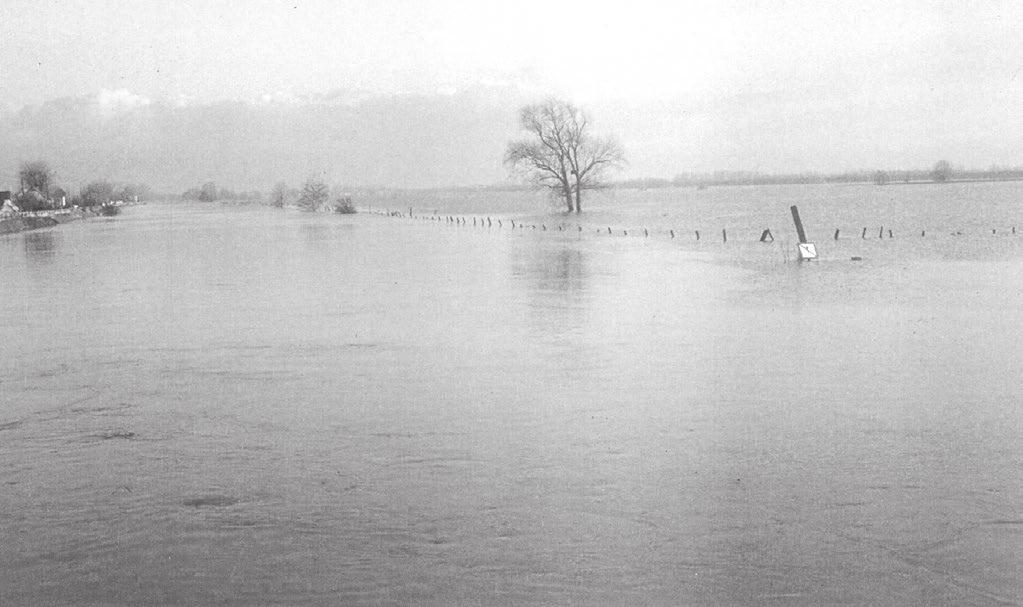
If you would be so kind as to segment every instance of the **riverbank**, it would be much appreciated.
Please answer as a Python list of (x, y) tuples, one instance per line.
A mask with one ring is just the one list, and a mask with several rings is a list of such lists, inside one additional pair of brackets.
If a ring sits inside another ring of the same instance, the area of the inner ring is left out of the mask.
[(81, 219), (102, 215), (102, 207), (83, 207), (71, 209), (63, 209), (45, 212), (23, 213), (0, 219), (0, 235), (12, 234), (24, 231), (45, 228)]

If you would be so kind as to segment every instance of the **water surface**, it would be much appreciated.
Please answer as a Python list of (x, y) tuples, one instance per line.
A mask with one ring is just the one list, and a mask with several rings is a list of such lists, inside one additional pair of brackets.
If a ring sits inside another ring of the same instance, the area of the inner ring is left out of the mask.
[[(1019, 210), (1016, 185), (886, 188), (743, 188), (672, 194), (668, 191), (598, 198), (580, 222), (527, 202), (426, 199), (424, 206), (550, 225), (547, 230), (484, 228), (366, 214), (344, 217), (211, 205), (146, 205), (106, 218), (0, 238), (0, 483), (0, 604), (323, 604), (356, 603), (499, 604), (1008, 604), (1023, 601), (1023, 444), (1018, 380), (1023, 376), (1023, 254), (1009, 230)], [(793, 263), (787, 211), (799, 202), (824, 258), (816, 264)], [(634, 228), (674, 225), (717, 230), (726, 216), (737, 233), (728, 243), (638, 236)], [(899, 229), (894, 239), (829, 239), (835, 224), (855, 227), (882, 214)], [(595, 233), (602, 224), (633, 228), (629, 238)], [(754, 242), (763, 226), (780, 234), (775, 245)], [(923, 224), (942, 227), (922, 239), (915, 232)]]

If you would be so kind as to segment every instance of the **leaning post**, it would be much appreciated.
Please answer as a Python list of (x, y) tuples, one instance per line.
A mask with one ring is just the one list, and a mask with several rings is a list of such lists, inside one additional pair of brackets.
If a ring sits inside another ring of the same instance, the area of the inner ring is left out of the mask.
[(800, 260), (811, 260), (817, 258), (817, 253), (814, 244), (807, 241), (804, 229), (800, 217), (797, 206), (791, 205), (790, 209), (796, 229), (799, 242), (797, 246)]

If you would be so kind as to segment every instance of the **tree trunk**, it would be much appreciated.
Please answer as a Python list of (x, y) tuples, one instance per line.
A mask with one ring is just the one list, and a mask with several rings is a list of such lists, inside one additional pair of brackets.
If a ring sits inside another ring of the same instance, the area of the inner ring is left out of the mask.
[(563, 186), (563, 193), (565, 201), (567, 205), (568, 212), (573, 212), (573, 205), (571, 189), (567, 186)]
[(578, 183), (577, 184), (575, 190), (575, 213), (581, 213), (581, 191), (582, 189)]

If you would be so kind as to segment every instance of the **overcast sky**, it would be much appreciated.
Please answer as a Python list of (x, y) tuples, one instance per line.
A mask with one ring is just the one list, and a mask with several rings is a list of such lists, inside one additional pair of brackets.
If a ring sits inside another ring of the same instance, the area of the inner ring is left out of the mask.
[(162, 0), (4, 0), (0, 9), (0, 76), (8, 111), (60, 97), (104, 95), (121, 103), (205, 104), (225, 100), (286, 103), (333, 91), (366, 96), (406, 93), (447, 95), (476, 86), (513, 86), (525, 95), (563, 94), (595, 110), (601, 123), (638, 149), (641, 173), (671, 172), (674, 166), (800, 170), (930, 162), (936, 154), (967, 164), (1023, 163), (1017, 152), (1023, 130), (1023, 10), (1018, 2), (934, 2), (891, 0), (884, 2), (549, 2), (382, 1)]

